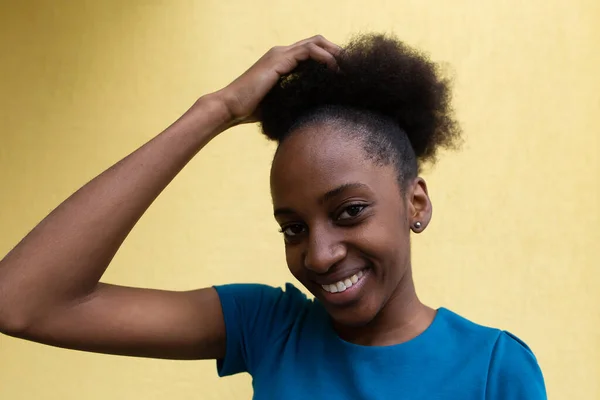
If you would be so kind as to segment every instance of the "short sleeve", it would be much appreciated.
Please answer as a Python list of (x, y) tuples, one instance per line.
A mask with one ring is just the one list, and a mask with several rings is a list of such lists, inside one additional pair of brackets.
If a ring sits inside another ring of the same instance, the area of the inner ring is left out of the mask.
[(219, 376), (228, 376), (243, 372), (252, 374), (265, 351), (275, 351), (293, 327), (295, 322), (309, 302), (304, 294), (290, 284), (286, 284), (286, 290), (265, 285), (255, 284), (229, 284), (215, 287), (220, 299), (226, 328), (226, 353), (224, 358), (217, 361), (217, 368)]
[(536, 359), (529, 347), (517, 337), (507, 332), (502, 332), (497, 341), (493, 352), (488, 375), (488, 381), (486, 391), (486, 400), (546, 400), (547, 398), (543, 375)]

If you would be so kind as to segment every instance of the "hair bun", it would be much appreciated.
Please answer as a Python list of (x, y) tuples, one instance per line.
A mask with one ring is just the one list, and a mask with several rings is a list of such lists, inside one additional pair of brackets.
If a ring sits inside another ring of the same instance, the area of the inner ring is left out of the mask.
[(340, 69), (338, 73), (312, 60), (301, 63), (293, 72), (281, 78), (279, 82), (265, 97), (260, 106), (262, 131), (268, 138), (279, 141), (286, 135), (296, 120), (314, 109), (328, 105), (342, 106), (354, 109), (365, 110), (391, 118), (407, 135), (419, 161), (433, 161), (438, 147), (453, 147), (461, 136), (460, 128), (454, 117), (451, 102), (450, 80), (442, 75), (438, 66), (424, 54), (408, 46), (394, 37), (377, 34), (364, 34), (354, 38), (337, 57)]

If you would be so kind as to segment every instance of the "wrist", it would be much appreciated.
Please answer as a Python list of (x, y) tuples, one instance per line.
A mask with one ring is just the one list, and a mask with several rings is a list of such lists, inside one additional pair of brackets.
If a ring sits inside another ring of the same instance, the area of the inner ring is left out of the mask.
[(198, 111), (202, 113), (210, 115), (212, 120), (220, 126), (227, 128), (235, 124), (235, 119), (226, 100), (225, 95), (220, 91), (204, 95), (197, 100), (190, 111)]
[(227, 105), (219, 93), (215, 92), (210, 94), (205, 95), (199, 98), (192, 106), (178, 121), (178, 125), (184, 125), (189, 129), (201, 134), (202, 136), (206, 136), (209, 141), (220, 133), (235, 125), (234, 119)]
[(243, 109), (248, 107), (241, 103), (239, 91), (234, 91), (231, 85), (209, 95), (208, 95), (212, 100), (219, 104), (222, 114), (230, 127), (245, 123), (258, 122), (248, 114)]

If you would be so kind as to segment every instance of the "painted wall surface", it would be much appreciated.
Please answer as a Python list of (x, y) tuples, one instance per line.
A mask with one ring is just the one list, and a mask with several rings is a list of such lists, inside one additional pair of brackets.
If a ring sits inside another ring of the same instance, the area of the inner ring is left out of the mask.
[[(415, 279), (421, 298), (431, 306), (446, 306), (477, 322), (513, 331), (533, 348), (544, 371), (550, 399), (600, 399), (600, 249), (600, 174), (598, 161), (600, 125), (600, 5), (597, 0), (490, 0), (416, 1), (412, 0), (246, 1), (30, 1), (3, 1), (0, 16), (0, 256), (8, 252), (37, 222), (77, 188), (165, 128), (201, 95), (226, 85), (273, 45), (285, 44), (319, 33), (342, 44), (356, 31), (390, 31), (447, 64), (455, 79), (455, 105), (467, 137), (462, 151), (443, 154), (436, 167), (425, 172), (434, 204), (434, 220), (426, 232), (413, 240)], [(261, 282), (279, 286), (292, 279), (285, 265), (282, 242), (271, 214), (268, 174), (273, 148), (252, 125), (225, 132), (200, 153), (155, 203), (131, 234), (104, 278), (110, 283), (169, 289), (188, 289), (230, 282)], [(218, 379), (213, 362), (173, 362), (95, 355), (46, 347), (0, 336), (0, 399), (20, 400), (119, 399), (240, 399), (252, 396), (249, 376)]]

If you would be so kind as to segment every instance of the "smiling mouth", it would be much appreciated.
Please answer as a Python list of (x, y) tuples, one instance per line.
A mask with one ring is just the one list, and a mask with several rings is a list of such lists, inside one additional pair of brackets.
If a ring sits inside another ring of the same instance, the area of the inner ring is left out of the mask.
[(365, 274), (366, 268), (357, 273), (332, 284), (320, 285), (324, 290), (329, 293), (340, 293), (345, 291), (350, 288), (357, 283), (363, 278)]

